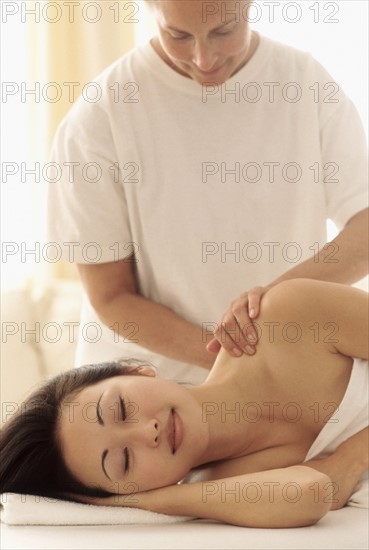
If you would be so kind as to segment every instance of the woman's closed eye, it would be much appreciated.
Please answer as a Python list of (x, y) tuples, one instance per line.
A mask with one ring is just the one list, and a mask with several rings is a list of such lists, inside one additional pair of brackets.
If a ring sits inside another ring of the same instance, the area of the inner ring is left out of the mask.
[(127, 409), (126, 404), (123, 398), (119, 396), (118, 400), (116, 400), (107, 408), (111, 411), (113, 411), (113, 420), (114, 422), (125, 421), (127, 420)]
[[(123, 452), (124, 456), (123, 465), (125, 475), (128, 471), (129, 473), (130, 461), (130, 457), (129, 452), (127, 447), (125, 447)], [(120, 409), (121, 415), (121, 420), (126, 422), (127, 418), (127, 411), (125, 402), (123, 398), (119, 396)]]
[(120, 408), (121, 416), (121, 420), (124, 421), (127, 419), (127, 412), (125, 403), (121, 396), (120, 398), (119, 396)]
[(128, 471), (129, 472), (130, 463), (130, 459), (129, 452), (127, 447), (125, 447), (124, 450), (124, 459), (123, 463), (124, 471), (125, 475)]
[(139, 407), (135, 402), (128, 400), (122, 399), (124, 398), (119, 397), (119, 420), (124, 421), (131, 423), (137, 423), (138, 421), (137, 415), (139, 411)]

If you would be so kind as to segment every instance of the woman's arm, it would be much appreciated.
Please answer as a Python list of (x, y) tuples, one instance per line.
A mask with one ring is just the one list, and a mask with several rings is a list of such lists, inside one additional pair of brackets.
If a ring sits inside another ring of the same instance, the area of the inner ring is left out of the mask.
[(194, 483), (177, 485), (144, 492), (99, 499), (81, 496), (80, 501), (106, 506), (124, 506), (140, 508), (171, 515), (181, 515), (215, 520), (240, 526), (264, 528), (283, 528), (304, 526), (314, 524), (330, 510), (337, 510), (345, 505), (353, 492), (362, 473), (369, 468), (369, 453), (368, 448), (369, 426), (348, 439), (338, 447), (333, 454), (322, 459), (308, 461), (303, 464), (283, 468), (251, 473), (256, 464), (250, 464), (249, 473)]
[(113, 497), (107, 501), (103, 498), (98, 504), (121, 506), (132, 506), (170, 515), (184, 515), (220, 521), (246, 527), (273, 528), (299, 527), (314, 524), (330, 510), (336, 510), (343, 507), (350, 497), (362, 473), (369, 468), (369, 453), (368, 448), (369, 426), (351, 437), (339, 446), (333, 454), (323, 459), (309, 461), (303, 464), (289, 467), (239, 475), (201, 482), (172, 486), (132, 495), (128, 498), (122, 495)]
[(334, 488), (332, 494), (332, 502), (331, 509), (336, 510), (342, 508), (347, 502), (354, 491), (355, 487), (361, 476), (365, 471), (369, 469), (369, 426), (348, 439), (338, 447), (334, 453), (323, 459), (309, 460), (303, 464), (328, 475), (332, 481)]
[(332, 484), (328, 475), (301, 465), (286, 468), (236, 476), (223, 479), (170, 486), (132, 495), (117, 495), (103, 499), (95, 499), (83, 497), (82, 501), (105, 506), (132, 506), (138, 508), (171, 515), (180, 515), (213, 520), (245, 527), (268, 528), (286, 528), (312, 525), (321, 519), (330, 508)]

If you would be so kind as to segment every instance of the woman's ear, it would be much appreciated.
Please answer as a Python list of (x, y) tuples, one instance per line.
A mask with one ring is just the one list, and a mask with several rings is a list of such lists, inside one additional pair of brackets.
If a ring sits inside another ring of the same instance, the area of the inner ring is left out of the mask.
[(125, 366), (125, 369), (129, 375), (139, 375), (152, 377), (156, 377), (156, 371), (152, 366), (146, 365), (128, 365), (130, 366)]
[(152, 377), (156, 377), (156, 370), (151, 366), (147, 365), (144, 365), (136, 367), (137, 371), (136, 371), (138, 375), (140, 375)]

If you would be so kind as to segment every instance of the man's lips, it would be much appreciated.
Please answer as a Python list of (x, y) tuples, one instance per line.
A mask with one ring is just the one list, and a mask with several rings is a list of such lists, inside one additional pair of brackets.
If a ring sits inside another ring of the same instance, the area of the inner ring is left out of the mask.
[(181, 419), (174, 409), (171, 409), (169, 416), (167, 431), (168, 443), (173, 455), (177, 451), (181, 444), (183, 439), (183, 424)]
[(203, 71), (198, 68), (197, 69), (199, 73), (205, 76), (211, 76), (217, 73), (223, 68), (225, 64), (224, 64), (220, 66), (219, 67), (214, 69), (210, 71)]

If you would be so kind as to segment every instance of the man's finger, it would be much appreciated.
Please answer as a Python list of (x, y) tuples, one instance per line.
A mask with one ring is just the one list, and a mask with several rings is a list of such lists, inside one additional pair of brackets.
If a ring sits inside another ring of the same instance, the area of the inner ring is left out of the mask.
[(255, 319), (259, 314), (260, 305), (261, 297), (261, 293), (251, 293), (249, 294), (248, 305), (248, 310), (250, 318), (251, 319)]
[(216, 338), (214, 338), (207, 344), (206, 348), (208, 352), (213, 353), (218, 353), (221, 348), (221, 345)]
[(243, 352), (239, 344), (239, 335), (240, 331), (238, 325), (234, 321), (233, 316), (228, 318), (224, 318), (221, 324), (215, 332), (215, 336), (224, 349), (231, 355), (237, 357), (241, 356)]

